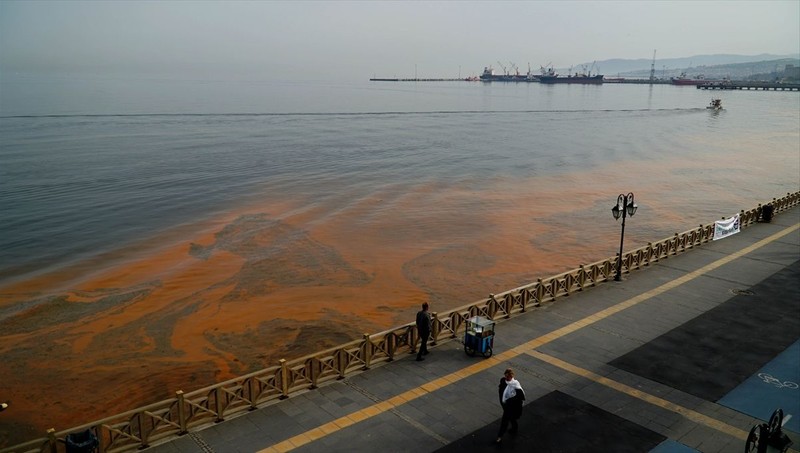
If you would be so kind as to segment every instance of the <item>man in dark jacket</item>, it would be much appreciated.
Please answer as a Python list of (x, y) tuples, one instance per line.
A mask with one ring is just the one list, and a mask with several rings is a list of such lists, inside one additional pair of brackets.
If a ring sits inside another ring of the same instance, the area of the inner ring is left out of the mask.
[(503, 414), (499, 431), (497, 436), (496, 443), (501, 443), (503, 435), (508, 427), (510, 422), (512, 428), (508, 431), (513, 434), (517, 432), (518, 426), (517, 420), (521, 417), (523, 402), (525, 398), (524, 392), (520, 384), (514, 377), (513, 369), (509, 368), (505, 370), (504, 375), (501, 379), (498, 388), (500, 402), (503, 409)]
[(424, 360), (423, 356), (428, 354), (427, 344), (431, 331), (431, 318), (428, 311), (429, 307), (428, 302), (422, 304), (422, 310), (417, 313), (416, 318), (416, 326), (421, 341), (421, 345), (418, 351), (416, 360), (420, 361)]

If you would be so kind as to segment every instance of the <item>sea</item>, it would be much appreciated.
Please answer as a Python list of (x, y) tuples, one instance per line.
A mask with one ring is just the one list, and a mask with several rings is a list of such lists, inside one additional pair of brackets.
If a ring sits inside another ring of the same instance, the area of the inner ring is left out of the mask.
[[(449, 310), (557, 273), (613, 256), (620, 248), (621, 224), (610, 215), (619, 195), (632, 193), (639, 209), (626, 223), (624, 243), (626, 251), (723, 218), (800, 189), (800, 93), (775, 91), (710, 91), (662, 84), (545, 85), (536, 83), (325, 81), (266, 80), (242, 81), (149, 77), (2, 73), (0, 80), (0, 353), (0, 387), (13, 408), (0, 418), (0, 446), (44, 435), (46, 428), (63, 429), (212, 383), (407, 322), (423, 301), (435, 311)], [(723, 111), (705, 109), (712, 97), (722, 98)]]

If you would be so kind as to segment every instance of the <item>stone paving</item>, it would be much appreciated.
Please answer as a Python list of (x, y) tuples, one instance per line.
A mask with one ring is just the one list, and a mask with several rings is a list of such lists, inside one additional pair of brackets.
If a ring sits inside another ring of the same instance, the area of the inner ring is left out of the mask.
[[(151, 452), (355, 452), (380, 450), (384, 452), (525, 451), (742, 452), (751, 427), (767, 421), (765, 417), (744, 413), (717, 403), (721, 384), (725, 393), (745, 380), (800, 337), (800, 208), (776, 215), (771, 222), (755, 224), (738, 233), (626, 275), (622, 282), (608, 282), (497, 323), (493, 357), (467, 356), (460, 338), (434, 345), (425, 361), (417, 363), (411, 355), (194, 432), (147, 450)], [(495, 443), (501, 412), (497, 399), (497, 384), (506, 367), (513, 367), (527, 395), (519, 432)], [(788, 388), (781, 408), (791, 417), (800, 417), (800, 390)], [(771, 328), (776, 323), (757, 319), (756, 314), (767, 305), (779, 313), (783, 328)], [(784, 429), (796, 448), (800, 443), (800, 433)], [(790, 365), (795, 373), (800, 366), (800, 356)]]

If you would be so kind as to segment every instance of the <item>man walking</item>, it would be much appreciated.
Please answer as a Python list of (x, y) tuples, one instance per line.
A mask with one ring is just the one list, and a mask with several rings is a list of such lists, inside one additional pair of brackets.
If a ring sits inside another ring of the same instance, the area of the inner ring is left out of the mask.
[(421, 341), (421, 345), (418, 351), (416, 360), (420, 361), (424, 360), (423, 356), (428, 354), (427, 344), (431, 331), (431, 318), (428, 311), (429, 307), (428, 302), (422, 304), (422, 310), (419, 311), (416, 316), (416, 326)]
[(496, 443), (500, 444), (503, 435), (510, 424), (511, 428), (509, 432), (513, 434), (517, 432), (518, 426), (517, 420), (521, 417), (523, 402), (525, 398), (524, 392), (519, 382), (515, 379), (513, 370), (508, 368), (501, 379), (498, 388), (498, 392), (501, 405), (503, 409), (503, 414), (500, 427), (497, 436)]

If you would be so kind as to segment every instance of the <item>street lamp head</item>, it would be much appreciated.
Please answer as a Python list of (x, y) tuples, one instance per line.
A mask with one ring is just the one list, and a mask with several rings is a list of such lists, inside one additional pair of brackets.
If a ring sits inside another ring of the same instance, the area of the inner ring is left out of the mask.
[(638, 207), (634, 202), (634, 197), (633, 193), (630, 193), (625, 197), (627, 204), (626, 208), (628, 216), (633, 216), (635, 213)]
[(624, 211), (626, 203), (626, 196), (621, 193), (618, 197), (616, 204), (612, 208), (612, 214), (617, 221), (621, 215), (624, 219)]
[(622, 211), (620, 208), (619, 204), (615, 204), (612, 208), (612, 214), (616, 221), (617, 220), (621, 217)]

